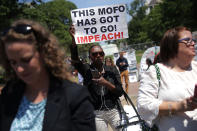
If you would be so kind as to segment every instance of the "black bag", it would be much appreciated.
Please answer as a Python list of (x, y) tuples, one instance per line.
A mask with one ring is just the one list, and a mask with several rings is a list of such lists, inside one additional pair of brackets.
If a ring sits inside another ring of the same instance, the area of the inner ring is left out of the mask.
[(121, 100), (118, 100), (118, 104), (120, 109), (121, 122), (119, 126), (117, 126), (117, 128), (122, 130), (123, 131), (127, 131), (127, 127), (133, 125), (140, 124), (141, 130), (144, 131), (158, 131), (158, 127), (155, 125), (151, 128), (146, 124), (144, 120), (142, 120), (139, 114), (134, 105), (129, 97), (126, 92), (123, 91), (125, 99), (127, 102), (127, 103), (131, 105), (134, 110), (136, 114), (135, 118), (136, 117), (138, 117), (138, 120), (136, 121), (129, 122), (129, 119), (126, 112), (125, 111), (120, 101)]

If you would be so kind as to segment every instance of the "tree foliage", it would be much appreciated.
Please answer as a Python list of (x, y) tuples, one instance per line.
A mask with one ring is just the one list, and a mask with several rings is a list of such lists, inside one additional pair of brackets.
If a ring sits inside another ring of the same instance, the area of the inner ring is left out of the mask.
[(129, 23), (129, 28), (128, 26), (129, 32), (129, 37), (128, 41), (129, 44), (133, 44), (151, 41), (160, 41), (165, 31), (170, 28), (177, 26), (185, 26), (190, 28), (193, 30), (197, 30), (197, 26), (196, 24), (197, 20), (197, 16), (195, 14), (197, 11), (197, 1), (195, 0), (164, 0), (159, 4), (154, 6), (154, 7), (150, 12), (149, 14), (146, 14), (146, 11), (147, 7), (139, 3), (143, 1), (141, 0), (134, 0), (131, 4), (131, 13), (132, 19)]
[(129, 37), (128, 42), (129, 44), (134, 43), (132, 44), (139, 43), (142, 41), (146, 41), (148, 38), (146, 32), (143, 31), (143, 22), (142, 22), (144, 18), (146, 15), (146, 7), (144, 5), (144, 1), (142, 0), (135, 0), (133, 1), (135, 2), (131, 3), (131, 7), (130, 14), (132, 16), (132, 20), (129, 23), (128, 29), (129, 33)]
[(69, 1), (65, 0), (54, 0), (49, 2), (45, 2), (42, 0), (33, 0), (27, 3), (27, 1), (25, 0), (20, 0), (20, 2), (17, 0), (0, 0), (1, 4), (0, 9), (0, 29), (2, 30), (8, 26), (12, 21), (17, 19), (24, 18), (33, 20), (37, 21), (41, 23), (45, 26), (58, 38), (61, 45), (66, 49), (68, 49), (68, 46), (71, 42), (71, 38), (68, 31), (71, 21), (70, 10), (78, 8), (76, 6), (76, 5)]
[(13, 18), (14, 18), (17, 16), (15, 15), (21, 12), (20, 8), (18, 8), (18, 0), (0, 0), (0, 4), (1, 2), (0, 7), (0, 28), (1, 30), (4, 29), (12, 22)]

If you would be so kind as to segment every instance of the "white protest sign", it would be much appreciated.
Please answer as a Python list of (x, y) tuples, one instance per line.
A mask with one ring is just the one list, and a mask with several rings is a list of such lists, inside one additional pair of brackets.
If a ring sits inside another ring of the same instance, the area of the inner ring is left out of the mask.
[(134, 49), (130, 49), (130, 50), (126, 52), (126, 57), (128, 61), (129, 67), (128, 66), (129, 76), (129, 82), (137, 82), (138, 78), (137, 77), (138, 73), (137, 66), (137, 62), (136, 58), (135, 51)]
[(141, 80), (141, 77), (146, 70), (147, 70), (148, 66), (146, 62), (147, 57), (148, 58), (151, 59), (152, 63), (153, 63), (155, 55), (160, 51), (160, 47), (158, 46), (153, 46), (155, 47), (151, 47), (146, 50), (143, 54), (141, 58), (140, 64), (139, 77)]
[(73, 10), (71, 12), (71, 17), (76, 31), (75, 36), (75, 40), (77, 44), (81, 44), (88, 43), (104, 41), (111, 40), (128, 38), (128, 32), (126, 16), (126, 7), (123, 3), (119, 5), (99, 6), (97, 7), (85, 8)]

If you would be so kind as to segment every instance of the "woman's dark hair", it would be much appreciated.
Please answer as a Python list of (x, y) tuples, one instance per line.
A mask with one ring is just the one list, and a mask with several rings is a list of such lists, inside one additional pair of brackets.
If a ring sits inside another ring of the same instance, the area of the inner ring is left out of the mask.
[(180, 36), (179, 37), (180, 33), (180, 32), (185, 31), (190, 31), (190, 29), (186, 27), (180, 26), (181, 27), (177, 27), (167, 30), (164, 35), (161, 41), (160, 46), (160, 57), (162, 62), (167, 62), (171, 59), (176, 57), (178, 53), (178, 40)]
[(148, 64), (147, 71), (152, 64), (153, 66), (153, 64), (150, 58), (147, 58), (146, 61), (147, 66)]
[[(36, 49), (42, 57), (43, 60), (47, 70), (50, 74), (58, 78), (63, 79), (70, 79), (70, 74), (67, 69), (67, 66), (65, 61), (65, 56), (64, 52), (59, 46), (58, 39), (45, 28), (37, 22), (29, 20), (23, 19), (14, 22), (11, 27), (1, 39), (0, 44), (0, 58), (1, 64), (5, 70), (5, 73), (8, 79), (14, 78), (18, 78), (17, 77), (9, 62), (9, 61), (5, 52), (5, 44), (7, 44), (12, 43), (17, 41), (20, 42), (27, 42), (34, 45)], [(32, 31), (27, 33), (20, 33), (16, 31), (14, 27), (16, 27), (20, 25), (27, 25), (31, 27)]]

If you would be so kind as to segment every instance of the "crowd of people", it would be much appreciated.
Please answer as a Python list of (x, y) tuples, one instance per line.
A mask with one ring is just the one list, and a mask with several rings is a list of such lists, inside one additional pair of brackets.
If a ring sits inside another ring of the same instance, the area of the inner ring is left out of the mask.
[[(107, 56), (100, 45), (94, 44), (89, 48), (89, 62), (79, 57), (77, 45), (75, 41), (75, 29), (72, 24), (69, 30), (72, 41), (70, 47), (71, 57), (65, 58), (65, 53), (59, 46), (58, 40), (52, 33), (37, 22), (30, 20), (22, 19), (14, 22), (7, 30), (3, 31), (0, 42), (0, 65), (4, 68), (6, 83), (0, 96), (0, 130), (5, 131), (50, 131), (108, 131), (108, 125), (110, 125), (113, 131), (118, 131), (122, 129), (116, 128), (120, 125), (121, 119), (121, 115), (119, 99), (125, 92), (128, 93), (129, 86), (128, 85), (128, 61), (124, 56), (124, 52), (120, 52), (120, 56), (115, 63), (111, 57)], [(195, 50), (194, 46), (196, 41), (192, 38), (191, 31), (186, 27), (176, 27), (166, 31), (160, 43), (160, 51), (156, 56), (153, 62), (149, 59), (147, 59), (148, 68), (142, 76), (140, 83), (137, 101), (137, 108), (141, 117), (149, 127), (157, 126), (160, 131), (194, 131), (197, 127), (197, 98), (194, 96), (195, 84), (197, 84), (197, 62), (193, 61), (195, 54)], [(72, 75), (78, 76), (78, 84), (72, 81)], [(122, 85), (125, 85), (124, 89)]]

